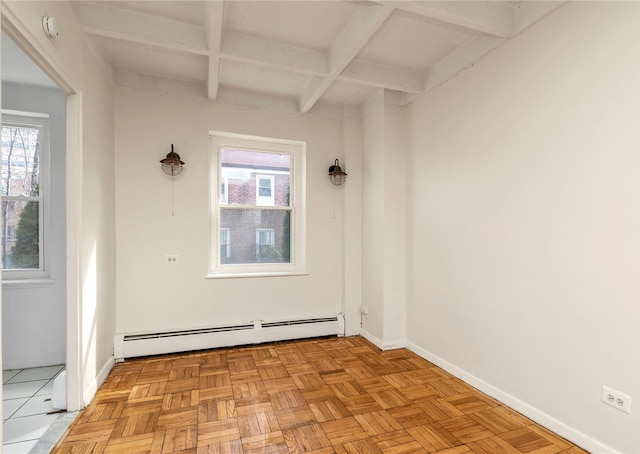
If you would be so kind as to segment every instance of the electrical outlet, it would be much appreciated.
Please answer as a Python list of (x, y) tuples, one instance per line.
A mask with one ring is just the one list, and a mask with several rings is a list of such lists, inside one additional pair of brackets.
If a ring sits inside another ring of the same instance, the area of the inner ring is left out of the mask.
[(165, 263), (171, 265), (177, 264), (179, 256), (177, 255), (165, 255)]
[(629, 396), (619, 391), (613, 389), (603, 385), (601, 400), (606, 404), (612, 407), (629, 414), (631, 413), (631, 408), (632, 398)]

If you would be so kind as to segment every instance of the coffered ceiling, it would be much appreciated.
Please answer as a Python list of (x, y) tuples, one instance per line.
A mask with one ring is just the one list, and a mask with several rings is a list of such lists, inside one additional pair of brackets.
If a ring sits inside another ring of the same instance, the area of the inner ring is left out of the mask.
[(562, 5), (563, 1), (345, 1), (338, 0), (255, 1), (78, 1), (74, 3), (76, 18), (83, 31), (94, 39), (113, 69), (116, 84), (138, 88), (171, 91), (188, 90), (206, 98), (303, 113), (323, 105), (361, 104), (380, 88), (396, 91), (400, 102), (407, 102), (453, 76), (499, 45)]

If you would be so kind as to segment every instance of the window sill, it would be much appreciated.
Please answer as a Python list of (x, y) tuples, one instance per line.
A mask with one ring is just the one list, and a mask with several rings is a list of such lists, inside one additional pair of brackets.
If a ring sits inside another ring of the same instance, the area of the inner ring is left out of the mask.
[(219, 279), (242, 278), (251, 278), (274, 277), (299, 276), (306, 276), (311, 274), (305, 271), (299, 272), (287, 271), (282, 272), (248, 272), (226, 273), (207, 274), (204, 279)]
[(10, 289), (45, 288), (52, 287), (55, 283), (55, 281), (51, 279), (11, 279), (7, 280), (2, 280), (2, 289)]

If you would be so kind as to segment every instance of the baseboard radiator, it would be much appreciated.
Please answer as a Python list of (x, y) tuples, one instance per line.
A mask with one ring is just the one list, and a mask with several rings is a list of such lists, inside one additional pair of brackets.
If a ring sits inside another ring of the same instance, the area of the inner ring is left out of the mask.
[(343, 314), (339, 314), (334, 316), (300, 319), (269, 321), (258, 320), (253, 322), (191, 329), (141, 333), (119, 333), (114, 336), (114, 356), (117, 362), (127, 358), (234, 346), (333, 335), (343, 336), (345, 331)]

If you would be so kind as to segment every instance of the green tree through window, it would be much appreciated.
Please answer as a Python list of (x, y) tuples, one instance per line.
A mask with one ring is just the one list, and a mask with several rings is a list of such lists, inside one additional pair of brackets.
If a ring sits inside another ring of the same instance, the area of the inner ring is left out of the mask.
[(47, 276), (43, 258), (45, 258), (43, 241), (44, 235), (45, 196), (48, 192), (48, 181), (46, 177), (46, 166), (48, 162), (48, 115), (39, 113), (30, 113), (2, 110), (2, 146), (1, 150), (2, 166), (0, 174), (0, 189), (2, 197), (0, 212), (1, 217), (0, 238), (2, 249), (2, 267), (8, 279), (34, 278)]
[(39, 211), (38, 202), (28, 202), (25, 206), (21, 214), (15, 234), (16, 238), (16, 242), (11, 250), (11, 258), (15, 267), (26, 269), (39, 268)]

